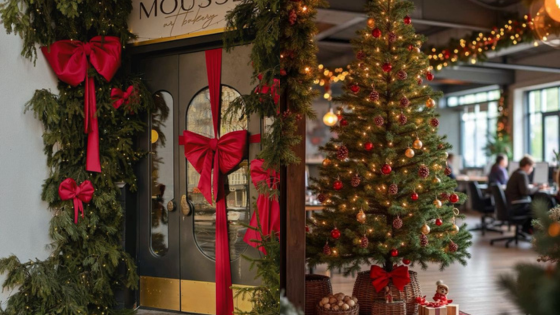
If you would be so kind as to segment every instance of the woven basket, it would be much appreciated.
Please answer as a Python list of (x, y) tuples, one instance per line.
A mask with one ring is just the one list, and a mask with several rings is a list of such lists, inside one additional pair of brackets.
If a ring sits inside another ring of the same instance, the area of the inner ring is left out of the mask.
[[(379, 299), (384, 300), (385, 293), (382, 291), (377, 294), (370, 278), (370, 271), (358, 273), (355, 283), (352, 296), (357, 297), (360, 308), (360, 315), (371, 315), (373, 306), (374, 300)], [(416, 297), (422, 296), (416, 272), (412, 271), (409, 271), (411, 282), (406, 286), (402, 292), (400, 291), (391, 283), (389, 285), (391, 293), (395, 300), (402, 300), (406, 305), (406, 315), (418, 315), (418, 306), (416, 302)]]
[(373, 301), (373, 305), (371, 315), (406, 315), (406, 305), (404, 301), (395, 301), (392, 303), (388, 303), (384, 300), (379, 299)]
[(323, 298), (328, 296), (332, 294), (332, 288), (330, 278), (326, 276), (318, 275), (306, 275), (306, 287), (305, 296), (306, 300), (305, 309), (305, 315), (317, 315), (317, 305)]
[[(326, 310), (325, 310), (317, 304), (316, 307), (316, 314), (319, 315), (358, 315), (359, 313), (359, 305), (357, 305), (353, 308), (350, 309), (346, 311), (338, 310), (340, 311)], [(306, 311), (305, 315), (309, 314)]]

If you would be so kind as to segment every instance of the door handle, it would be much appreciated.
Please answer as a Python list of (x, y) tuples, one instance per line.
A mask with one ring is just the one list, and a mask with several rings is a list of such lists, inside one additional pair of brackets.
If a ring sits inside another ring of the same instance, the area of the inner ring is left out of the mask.
[(168, 212), (172, 212), (175, 211), (176, 207), (176, 204), (174, 200), (170, 200), (167, 204), (167, 208)]
[(186, 216), (190, 215), (191, 210), (188, 204), (187, 200), (186, 195), (182, 195), (180, 205), (181, 203), (181, 209), (184, 216)]

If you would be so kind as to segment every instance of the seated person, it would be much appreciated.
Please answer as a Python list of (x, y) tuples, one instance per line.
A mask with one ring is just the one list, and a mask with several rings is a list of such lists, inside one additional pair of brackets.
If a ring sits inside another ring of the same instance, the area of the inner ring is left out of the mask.
[(454, 155), (452, 153), (448, 153), (447, 163), (447, 167), (451, 170), (451, 173), (447, 176), (452, 179), (456, 179), (456, 177), (453, 171), (452, 165), (453, 163)]
[(490, 185), (494, 184), (501, 185), (506, 185), (508, 181), (509, 177), (507, 170), (508, 160), (506, 156), (502, 154), (497, 155), (495, 164), (492, 167), (488, 176), (488, 182)]

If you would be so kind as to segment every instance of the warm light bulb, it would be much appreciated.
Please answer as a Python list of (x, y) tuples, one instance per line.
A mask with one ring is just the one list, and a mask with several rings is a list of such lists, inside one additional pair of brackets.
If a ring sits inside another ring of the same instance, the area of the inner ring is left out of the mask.
[(324, 115), (323, 120), (324, 124), (330, 127), (334, 126), (338, 121), (338, 119), (337, 115), (335, 115), (332, 108)]

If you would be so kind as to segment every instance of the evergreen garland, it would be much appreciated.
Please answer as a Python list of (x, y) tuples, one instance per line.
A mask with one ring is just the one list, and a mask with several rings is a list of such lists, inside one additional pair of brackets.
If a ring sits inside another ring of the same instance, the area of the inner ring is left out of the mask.
[[(90, 173), (85, 170), (85, 150), (88, 136), (84, 132), (84, 83), (74, 88), (61, 81), (58, 86), (59, 95), (46, 90), (38, 90), (26, 106), (27, 111), (32, 111), (44, 126), (43, 140), (50, 174), (43, 186), (42, 199), (49, 203), (49, 209), (53, 214), (49, 230), (52, 253), (48, 259), (41, 261), (20, 262), (16, 256), (0, 259), (0, 273), (8, 274), (3, 286), (6, 290), (18, 290), (9, 299), (5, 310), (0, 310), (0, 314), (13, 315), (18, 314), (126, 314), (132, 311), (115, 311), (115, 290), (125, 287), (136, 288), (138, 280), (134, 260), (122, 249), (121, 242), (123, 211), (117, 199), (120, 193), (119, 183), (125, 183), (132, 192), (136, 190), (136, 179), (132, 166), (144, 155), (133, 147), (133, 139), (147, 127), (140, 116), (154, 108), (154, 103), (150, 93), (138, 78), (126, 78), (119, 72), (111, 82), (106, 82), (99, 74), (89, 71), (95, 77), (100, 139), (100, 155), (103, 173)], [(0, 14), (6, 30), (20, 35), (24, 41), (22, 55), (31, 59), (37, 58), (36, 45), (49, 45), (56, 41), (70, 39), (86, 41), (97, 35), (119, 36), (123, 45), (134, 37), (128, 30), (127, 18), (132, 8), (131, 0), (9, 0), (0, 6)], [(72, 201), (61, 201), (58, 195), (58, 186), (65, 178), (74, 178), (78, 184), (89, 179), (96, 189), (92, 202), (84, 205), (85, 215), (76, 225), (73, 221), (74, 213)], [(130, 103), (114, 110), (110, 96), (112, 88), (125, 88), (134, 85), (138, 95)], [(127, 270), (126, 274), (121, 274), (118, 269)]]

